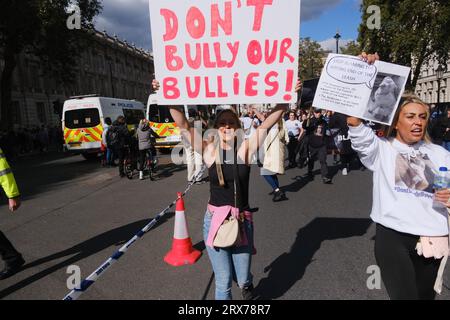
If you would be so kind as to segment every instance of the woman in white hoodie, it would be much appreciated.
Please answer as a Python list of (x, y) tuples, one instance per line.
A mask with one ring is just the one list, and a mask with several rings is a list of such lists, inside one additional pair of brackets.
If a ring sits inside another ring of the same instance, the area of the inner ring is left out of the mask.
[[(450, 192), (446, 189), (433, 192), (433, 180), (440, 167), (450, 168), (450, 153), (442, 147), (431, 143), (426, 132), (430, 115), (429, 107), (418, 98), (412, 95), (405, 95), (400, 104), (391, 127), (387, 128), (384, 138), (379, 138), (369, 126), (364, 125), (359, 118), (348, 117), (349, 133), (353, 147), (358, 153), (363, 164), (373, 172), (373, 201), (371, 217), (376, 224), (375, 257), (385, 286), (391, 299), (434, 299), (435, 291), (440, 292), (442, 273), (448, 253), (448, 212)], [(364, 54), (360, 57), (370, 63), (378, 59), (378, 55), (368, 55)], [(431, 257), (426, 251), (431, 251)]]

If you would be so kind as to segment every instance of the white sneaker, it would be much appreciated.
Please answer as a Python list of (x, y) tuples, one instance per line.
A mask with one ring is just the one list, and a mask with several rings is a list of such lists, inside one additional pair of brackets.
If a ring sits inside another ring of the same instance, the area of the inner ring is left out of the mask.
[(144, 179), (143, 172), (144, 171), (139, 171), (139, 179), (142, 180)]
[(347, 168), (343, 168), (342, 173), (342, 175), (347, 176), (348, 174)]

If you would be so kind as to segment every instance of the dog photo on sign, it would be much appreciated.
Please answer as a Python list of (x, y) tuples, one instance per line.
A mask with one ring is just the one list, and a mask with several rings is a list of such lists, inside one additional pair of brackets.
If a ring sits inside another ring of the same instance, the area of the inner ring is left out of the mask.
[(393, 116), (402, 85), (405, 79), (401, 76), (383, 73), (378, 73), (372, 90), (367, 108), (363, 117), (366, 119), (388, 124)]

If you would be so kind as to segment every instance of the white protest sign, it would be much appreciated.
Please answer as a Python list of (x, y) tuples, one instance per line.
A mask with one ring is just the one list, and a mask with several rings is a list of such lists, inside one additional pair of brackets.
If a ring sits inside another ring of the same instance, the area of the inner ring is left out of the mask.
[(159, 80), (161, 86), (158, 99), (158, 104), (228, 104), (251, 103), (285, 103), (296, 102), (297, 96), (294, 92), (298, 71), (299, 30), (300, 22), (300, 0), (221, 0), (201, 1), (181, 0), (149, 0), (155, 70), (155, 78)]
[(317, 108), (325, 109), (388, 125), (390, 125), (392, 121), (402, 95), (410, 72), (410, 68), (380, 61), (376, 61), (372, 66), (357, 57), (343, 55), (329, 54), (319, 82), (314, 99), (313, 106)]
[(370, 65), (363, 61), (358, 58), (352, 58), (340, 56), (336, 56), (331, 58), (327, 64), (327, 71), (328, 75), (336, 80), (349, 84), (365, 84), (370, 90), (373, 86), (373, 83), (375, 79), (377, 73), (377, 69), (374, 65)]

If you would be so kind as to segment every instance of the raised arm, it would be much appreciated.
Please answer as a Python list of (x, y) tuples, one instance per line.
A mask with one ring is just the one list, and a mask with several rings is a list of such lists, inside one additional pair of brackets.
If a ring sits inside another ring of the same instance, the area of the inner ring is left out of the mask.
[[(267, 131), (271, 129), (280, 119), (284, 113), (288, 110), (288, 104), (278, 104), (269, 115), (265, 118), (264, 122), (260, 125), (256, 131), (256, 134), (254, 134), (246, 141), (248, 150), (247, 157), (248, 164), (252, 158), (253, 154), (257, 151), (260, 146), (262, 146), (267, 135)], [(301, 81), (298, 81), (295, 88), (295, 92), (299, 91), (302, 85)]]
[[(361, 161), (368, 169), (375, 171), (378, 167), (380, 161), (379, 156), (380, 140), (375, 134), (372, 129), (362, 124), (362, 120), (355, 117), (347, 117), (347, 123), (349, 127), (349, 136), (351, 140), (353, 149), (358, 153)], [(363, 60), (372, 65), (379, 57), (377, 53), (373, 54), (367, 54), (363, 52), (359, 57)]]
[(285, 111), (286, 112), (288, 109), (289, 104), (278, 104), (272, 111), (258, 128), (259, 129), (264, 130), (268, 130), (279, 121)]
[[(359, 58), (363, 60), (369, 64), (372, 64), (376, 61), (380, 59), (378, 53), (372, 54), (368, 54), (364, 52), (362, 54), (358, 56)], [(354, 117), (348, 117), (347, 119), (347, 123), (349, 127), (358, 127), (362, 122), (362, 120), (358, 118)]]
[[(265, 116), (256, 109), (258, 108), (255, 108), (253, 109), (258, 120), (262, 122), (261, 123), (265, 121)], [(253, 123), (252, 124), (253, 126)]]

